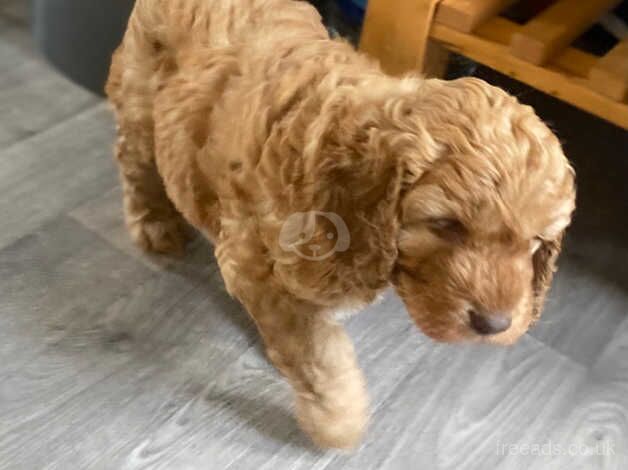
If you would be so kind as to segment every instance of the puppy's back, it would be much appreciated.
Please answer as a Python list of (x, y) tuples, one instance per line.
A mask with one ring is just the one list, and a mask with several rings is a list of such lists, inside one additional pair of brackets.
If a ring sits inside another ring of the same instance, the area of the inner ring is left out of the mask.
[[(112, 102), (121, 101), (122, 77), (126, 70), (133, 79), (123, 81), (132, 81), (137, 88), (142, 81), (146, 84), (139, 92), (145, 96), (158, 88), (165, 75), (176, 70), (178, 61), (196, 57), (198, 48), (203, 48), (205, 52), (226, 47), (249, 50), (242, 56), (254, 56), (257, 49), (267, 52), (272, 50), (276, 51), (288, 42), (304, 43), (327, 38), (327, 33), (320, 20), (320, 16), (314, 8), (305, 2), (289, 0), (137, 0), (129, 21), (123, 41), (114, 55), (106, 90)], [(124, 90), (124, 96), (128, 99), (129, 90)]]
[(314, 8), (307, 3), (290, 0), (138, 0), (136, 4), (129, 23), (129, 29), (135, 40), (158, 41), (168, 47), (186, 47), (190, 45), (199, 45), (211, 47), (221, 47), (246, 44), (256, 40), (266, 39), (270, 36), (280, 36), (282, 27), (290, 27), (291, 34), (311, 32), (319, 38), (326, 33), (320, 22), (320, 17)]

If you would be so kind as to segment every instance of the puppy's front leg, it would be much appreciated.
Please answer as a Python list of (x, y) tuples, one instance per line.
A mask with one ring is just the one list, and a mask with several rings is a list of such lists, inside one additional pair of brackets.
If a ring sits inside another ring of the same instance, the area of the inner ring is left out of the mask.
[(318, 446), (322, 447), (351, 448), (357, 444), (364, 433), (368, 419), (368, 401), (363, 374), (358, 367), (352, 343), (342, 327), (315, 308), (297, 301), (292, 301), (284, 296), (276, 302), (269, 302), (268, 294), (262, 303), (250, 310), (265, 341), (268, 357), (290, 382), (296, 391), (296, 413), (299, 424)]

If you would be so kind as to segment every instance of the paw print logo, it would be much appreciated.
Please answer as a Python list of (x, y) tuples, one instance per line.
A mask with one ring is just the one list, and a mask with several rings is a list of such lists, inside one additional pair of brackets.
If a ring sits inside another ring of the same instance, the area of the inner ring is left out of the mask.
[(279, 236), (280, 247), (285, 251), (293, 252), (302, 258), (315, 261), (327, 258), (338, 252), (344, 252), (349, 248), (350, 242), (349, 230), (341, 217), (335, 213), (318, 211), (297, 212), (289, 216), (283, 224)]

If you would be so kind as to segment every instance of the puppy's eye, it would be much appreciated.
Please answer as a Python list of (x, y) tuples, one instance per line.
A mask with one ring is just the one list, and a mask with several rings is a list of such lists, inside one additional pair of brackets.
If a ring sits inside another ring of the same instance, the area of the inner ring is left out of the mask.
[(532, 239), (530, 243), (530, 252), (533, 254), (540, 248), (543, 242), (541, 238), (537, 236)]
[(426, 221), (426, 225), (433, 233), (442, 238), (449, 241), (460, 241), (468, 233), (465, 227), (459, 220), (451, 218), (434, 218)]

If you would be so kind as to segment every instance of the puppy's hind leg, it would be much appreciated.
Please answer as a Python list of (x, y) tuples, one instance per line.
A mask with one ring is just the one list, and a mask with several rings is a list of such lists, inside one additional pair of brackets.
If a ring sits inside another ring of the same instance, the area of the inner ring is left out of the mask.
[(149, 31), (160, 30), (160, 8), (152, 8), (154, 1), (136, 2), (123, 42), (113, 56), (105, 92), (114, 108), (118, 127), (118, 137), (116, 149), (116, 157), (120, 172), (124, 196), (124, 209), (126, 224), (135, 243), (145, 250), (168, 254), (182, 254), (185, 243), (187, 225), (166, 194), (163, 181), (158, 171), (155, 157), (153, 109), (155, 94), (160, 81), (176, 69), (163, 49), (163, 44)]
[(167, 196), (162, 179), (157, 170), (154, 157), (153, 130), (144, 126), (125, 126), (120, 124), (116, 149), (116, 158), (119, 166), (123, 189), (125, 221), (132, 238), (136, 244), (146, 251), (179, 255), (183, 253), (187, 235), (188, 226)]

